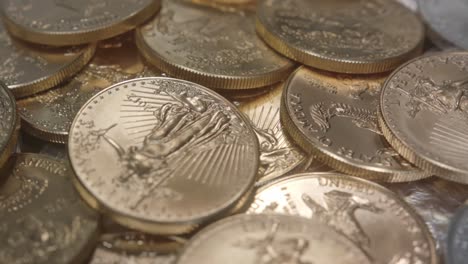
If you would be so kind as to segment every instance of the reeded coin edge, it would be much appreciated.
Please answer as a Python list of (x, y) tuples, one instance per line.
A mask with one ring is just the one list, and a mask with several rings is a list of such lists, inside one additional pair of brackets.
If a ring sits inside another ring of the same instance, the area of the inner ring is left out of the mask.
[(312, 173), (302, 173), (293, 175), (273, 181), (261, 187), (257, 190), (256, 195), (259, 194), (269, 188), (271, 188), (277, 184), (295, 179), (308, 178), (314, 177), (315, 178), (323, 177), (342, 180), (351, 182), (355, 181), (368, 186), (373, 189), (377, 189), (381, 193), (392, 198), (397, 201), (400, 206), (404, 208), (407, 213), (415, 220), (422, 232), (423, 236), (425, 236), (430, 247), (431, 260), (430, 264), (434, 264), (438, 263), (438, 257), (437, 253), (434, 239), (427, 226), (419, 214), (408, 204), (401, 198), (396, 194), (388, 189), (374, 182), (368, 180), (347, 175), (338, 173), (328, 172), (314, 172)]
[(66, 144), (68, 140), (68, 132), (61, 132), (49, 130), (42, 128), (38, 125), (36, 125), (26, 117), (23, 115), (21, 111), (19, 111), (19, 114), (21, 118), (22, 127), (24, 128), (23, 130), (27, 133), (35, 137), (48, 142), (60, 144)]
[(84, 48), (84, 49), (76, 59), (71, 62), (60, 69), (56, 72), (32, 82), (27, 83), (18, 85), (10, 85), (9, 87), (13, 94), (17, 99), (29, 96), (49, 89), (60, 84), (66, 80), (80, 71), (91, 59), (94, 55), (96, 48), (96, 44), (91, 44)]
[(396, 134), (388, 124), (384, 112), (385, 99), (384, 94), (392, 78), (401, 70), (410, 64), (421, 59), (433, 56), (448, 55), (453, 55), (458, 53), (467, 54), (467, 52), (438, 52), (440, 53), (430, 54), (413, 59), (402, 65), (391, 74), (384, 83), (382, 87), (381, 96), (377, 114), (379, 126), (381, 128), (383, 135), (392, 147), (404, 158), (419, 168), (428, 173), (448, 180), (466, 184), (468, 184), (468, 175), (461, 171), (457, 171), (457, 169), (437, 161), (429, 157), (427, 157), (418, 154)]
[[(203, 224), (209, 220), (220, 218), (227, 214), (231, 214), (242, 209), (245, 204), (253, 194), (253, 189), (258, 171), (259, 161), (259, 152), (258, 141), (256, 136), (248, 121), (243, 114), (238, 113), (238, 115), (252, 135), (254, 147), (254, 156), (258, 158), (255, 161), (256, 169), (252, 171), (250, 182), (243, 191), (239, 193), (238, 197), (231, 198), (231, 201), (227, 202), (225, 207), (220, 209), (210, 210), (216, 212), (208, 212), (203, 215), (185, 222), (175, 221), (155, 221), (151, 219), (137, 218), (126, 213), (114, 210), (103, 201), (93, 195), (91, 191), (87, 189), (79, 176), (72, 160), (72, 155), (70, 146), (68, 149), (68, 157), (72, 170), (74, 171), (72, 180), (77, 191), (90, 207), (105, 214), (118, 223), (129, 228), (134, 229), (153, 234), (166, 235), (171, 235), (186, 234), (192, 232)], [(198, 84), (183, 80), (165, 77), (147, 77), (129, 80), (115, 84), (107, 88), (102, 90), (87, 101), (82, 107), (76, 116), (72, 124), (69, 134), (73, 134), (74, 128), (81, 114), (87, 107), (92, 102), (103, 94), (126, 83), (147, 80), (162, 79), (175, 81), (193, 85), (228, 105), (234, 111), (238, 111), (236, 106), (220, 95), (209, 89)], [(72, 139), (70, 136), (68, 140), (68, 145), (73, 144)]]
[[(411, 170), (394, 170), (382, 168), (378, 168), (369, 166), (355, 166), (348, 163), (344, 158), (325, 151), (315, 146), (315, 143), (309, 140), (306, 135), (304, 135), (292, 120), (290, 111), (286, 105), (287, 95), (290, 85), (289, 85), (296, 73), (293, 73), (286, 83), (281, 102), (280, 116), (283, 126), (294, 141), (304, 150), (309, 154), (315, 156), (319, 161), (332, 168), (351, 175), (381, 182), (387, 182), (391, 183), (415, 181), (426, 178), (431, 176), (431, 173), (421, 170), (415, 168)], [(300, 70), (300, 67), (296, 72)]]
[(309, 66), (324, 70), (335, 72), (353, 74), (365, 74), (386, 72), (394, 69), (406, 61), (419, 55), (423, 52), (424, 42), (424, 27), (421, 21), (417, 19), (421, 33), (421, 38), (418, 44), (410, 50), (399, 55), (373, 62), (331, 58), (296, 47), (288, 43), (272, 32), (268, 30), (267, 26), (263, 23), (261, 19), (257, 14), (256, 25), (256, 29), (259, 36), (272, 48), (278, 52), (291, 59)]
[(4, 23), (8, 31), (17, 38), (34, 43), (55, 46), (61, 46), (76, 45), (95, 42), (101, 40), (107, 39), (124, 33), (133, 29), (151, 17), (161, 9), (161, 0), (151, 0), (150, 4), (139, 11), (133, 13), (114, 24), (110, 25), (101, 25), (100, 27), (93, 29), (70, 32), (46, 32), (33, 31), (32, 29), (16, 23), (3, 12), (2, 15)]
[(136, 37), (135, 37), (138, 50), (147, 61), (168, 74), (175, 77), (191, 81), (213, 89), (240, 90), (253, 89), (265, 87), (279, 82), (287, 78), (287, 76), (295, 69), (295, 63), (291, 61), (284, 67), (274, 71), (263, 74), (244, 76), (246, 75), (232, 76), (207, 73), (192, 69), (185, 66), (174, 63), (164, 57), (155, 50), (150, 47), (143, 38), (142, 28), (136, 29)]
[(13, 123), (10, 129), (7, 134), (8, 134), (8, 140), (6, 144), (0, 149), (0, 168), (7, 162), (10, 157), (15, 151), (18, 140), (20, 128), (21, 124), (16, 105), (15, 99), (13, 95), (6, 85), (2, 82), (0, 82), (0, 89), (3, 89), (6, 93), (10, 101), (13, 111)]

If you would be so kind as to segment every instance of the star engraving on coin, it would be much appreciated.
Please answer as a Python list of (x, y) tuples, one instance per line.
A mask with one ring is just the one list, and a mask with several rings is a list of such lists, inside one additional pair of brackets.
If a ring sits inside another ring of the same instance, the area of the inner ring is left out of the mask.
[(251, 122), (259, 141), (260, 151), (260, 168), (259, 172), (260, 182), (268, 181), (285, 174), (292, 170), (297, 166), (305, 159), (305, 155), (301, 149), (292, 142), (290, 138), (286, 135), (280, 122), (280, 105), (283, 88), (282, 84), (276, 86), (266, 94), (251, 100), (243, 102), (239, 105), (239, 110), (247, 116)]
[(465, 133), (468, 129), (468, 53), (462, 52), (449, 52), (445, 53), (437, 53), (413, 60), (402, 66), (391, 75), (387, 80), (382, 91), (379, 113), (379, 121), (385, 136), (394, 147), (407, 159), (419, 167), (444, 178), (464, 183), (468, 182), (468, 166), (466, 162), (468, 155), (468, 137)]
[(393, 182), (417, 180), (431, 175), (414, 167), (401, 157), (385, 140), (378, 126), (376, 109), (378, 104), (380, 88), (386, 75), (357, 76), (334, 74), (318, 71), (314, 71), (302, 66), (287, 81), (282, 106), (281, 115), (285, 127), (301, 146), (307, 151), (317, 156), (319, 160), (331, 167), (350, 174), (375, 180)]
[(44, 0), (40, 1), (30, 0), (18, 1), (12, 0), (8, 0), (4, 2), (3, 15), (3, 20), (10, 33), (19, 38), (34, 43), (58, 46), (74, 45), (88, 43), (110, 38), (129, 31), (149, 18), (160, 9), (160, 0), (84, 0), (80, 1), (66, 0)]
[[(110, 214), (116, 222), (129, 227), (152, 233), (165, 233), (174, 234), (188, 232), (201, 223), (216, 216), (236, 209), (237, 203), (245, 202), (243, 198), (249, 194), (258, 169), (258, 143), (254, 133), (244, 117), (225, 99), (204, 87), (185, 81), (167, 78), (141, 78), (117, 84), (97, 94), (85, 104), (75, 119), (70, 132), (69, 145), (69, 154), (72, 165), (77, 175), (77, 186), (86, 200), (92, 205)], [(108, 112), (116, 113), (109, 117)]]
[[(248, 211), (249, 214), (262, 213), (296, 215), (316, 220), (328, 225), (348, 238), (367, 255), (372, 262), (379, 263), (436, 263), (437, 259), (433, 242), (429, 232), (417, 214), (408, 206), (389, 191), (373, 183), (363, 180), (334, 173), (306, 173), (291, 176), (270, 183), (260, 188), (256, 195), (255, 200)], [(382, 223), (386, 223), (385, 226), (393, 226), (389, 229), (382, 227)], [(386, 240), (382, 241), (383, 236)]]
[(353, 243), (340, 234), (320, 222), (292, 216), (280, 215), (239, 215), (222, 220), (209, 226), (194, 237), (186, 246), (178, 260), (177, 264), (194, 263), (205, 263), (207, 254), (209, 254), (211, 263), (221, 263), (233, 258), (242, 263), (251, 264), (282, 264), (286, 263), (297, 264), (328, 263), (372, 263)]
[(256, 88), (270, 85), (282, 80), (293, 70), (294, 64), (287, 59), (280, 56), (266, 46), (256, 35), (254, 25), (254, 13), (247, 11), (239, 11), (229, 12), (180, 0), (165, 0), (160, 14), (137, 31), (137, 43), (140, 50), (145, 57), (158, 67), (172, 76), (196, 82), (211, 88), (224, 89), (239, 89)]
[(83, 204), (70, 181), (70, 171), (66, 164), (37, 154), (20, 154), (15, 157), (13, 166), (8, 179), (0, 188), (0, 211), (2, 218), (0, 225), (0, 233), (3, 238), (0, 242), (0, 259), (6, 263), (17, 263), (21, 264), (34, 263), (67, 263), (84, 260), (91, 254), (89, 245), (93, 244), (97, 238), (98, 220), (97, 214)]
[(90, 98), (103, 89), (122, 81), (135, 78), (149, 76), (156, 76), (161, 75), (157, 71), (143, 64), (143, 63), (137, 52), (132, 35), (128, 34), (100, 43), (93, 59), (82, 71), (69, 82), (58, 87), (37, 95), (23, 99), (18, 101), (18, 110), (28, 129), (27, 132), (44, 140), (59, 143), (66, 143), (70, 127), (74, 118), (80, 109)]
[(367, 73), (384, 72), (395, 68), (403, 62), (421, 52), (424, 35), (424, 29), (423, 25), (416, 15), (396, 2), (384, 0), (374, 0), (348, 1), (344, 0), (324, 1), (292, 0), (262, 0), (259, 4), (257, 15), (257, 30), (260, 36), (274, 49), (286, 56), (307, 65), (317, 68), (331, 71), (349, 73)]

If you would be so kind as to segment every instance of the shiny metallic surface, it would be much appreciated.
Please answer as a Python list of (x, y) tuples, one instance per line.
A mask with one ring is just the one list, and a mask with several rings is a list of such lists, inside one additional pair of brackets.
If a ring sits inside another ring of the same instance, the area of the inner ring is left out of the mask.
[(29, 44), (15, 39), (9, 36), (0, 22), (0, 55), (3, 61), (0, 65), (0, 72), (1, 78), (9, 87), (16, 97), (23, 97), (52, 88), (78, 72), (87, 64), (93, 55), (95, 49), (94, 45), (88, 45), (76, 47), (56, 48)]
[(468, 13), (468, 2), (464, 0), (419, 0), (420, 14), (421, 12), (423, 18), (427, 23), (431, 30), (444, 39), (464, 49), (468, 49), (468, 37), (465, 30), (468, 28), (468, 18), (466, 14)]
[(379, 111), (379, 123), (386, 138), (395, 149), (406, 159), (428, 172), (447, 179), (463, 183), (468, 183), (468, 165), (467, 161), (468, 151), (468, 105), (468, 52), (447, 52), (432, 54), (409, 62), (397, 69), (387, 80), (382, 90)]
[(40, 264), (44, 263), (51, 264), (76, 263), (84, 260), (90, 255), (97, 240), (98, 224), (98, 215), (81, 201), (71, 182), (71, 171), (66, 164), (39, 154), (19, 154), (12, 159), (13, 163), (7, 181), (0, 186), (0, 214), (2, 220), (0, 224), (0, 258), (3, 263)]
[(431, 175), (414, 167), (405, 160), (387, 143), (378, 126), (376, 112), (379, 100), (380, 89), (386, 75), (354, 75), (336, 74), (310, 69), (303, 66), (291, 75), (287, 82), (283, 98), (281, 113), (282, 120), (286, 129), (300, 146), (325, 164), (337, 170), (358, 176), (378, 181), (388, 182), (414, 181)]
[(286, 174), (303, 162), (305, 158), (305, 154), (290, 138), (285, 132), (280, 120), (280, 107), (281, 97), (283, 90), (283, 84), (279, 84), (266, 94), (241, 103), (238, 109), (247, 116), (251, 122), (259, 141), (260, 151), (260, 169), (258, 175), (258, 182), (268, 181)]
[[(10, 156), (15, 150), (18, 139), (18, 137), (20, 126), (19, 118), (17, 112), (15, 99), (10, 91), (6, 85), (0, 81), (0, 168), (4, 166)], [(0, 178), (6, 177), (4, 174)]]
[(246, 89), (264, 87), (283, 80), (294, 68), (294, 64), (287, 59), (280, 56), (269, 48), (256, 36), (254, 24), (254, 12), (242, 9), (226, 10), (212, 7), (183, 0), (165, 0), (160, 13), (151, 21), (137, 30), (137, 43), (140, 50), (147, 59), (163, 71), (175, 77), (192, 81), (215, 89)]
[(468, 204), (461, 207), (453, 219), (450, 227), (447, 244), (446, 260), (446, 264), (462, 264), (467, 262), (468, 256)]
[(275, 264), (292, 263), (296, 264), (317, 263), (329, 264), (336, 263), (345, 264), (358, 263), (374, 263), (350, 241), (331, 228), (319, 222), (298, 217), (281, 215), (239, 215), (222, 220), (211, 225), (200, 232), (187, 244), (176, 263), (181, 264), (193, 264), (212, 263), (222, 263), (231, 264), (238, 263), (249, 264), (270, 263)]
[(113, 37), (133, 29), (156, 13), (160, 8), (160, 0), (83, 0), (79, 1), (67, 0), (43, 0), (39, 1), (33, 0), (18, 1), (14, 0), (7, 0), (2, 2), (2, 13), (4, 22), (10, 33), (19, 38), (34, 43), (58, 46), (64, 46), (88, 43)]
[(126, 227), (157, 234), (177, 234), (190, 232), (199, 225), (236, 210), (250, 192), (257, 174), (259, 163), (258, 142), (252, 129), (241, 113), (228, 101), (210, 90), (194, 83), (163, 77), (134, 79), (110, 87), (97, 94), (84, 105), (73, 122), (69, 140), (69, 156), (77, 177), (75, 183), (83, 198), (91, 205)]
[(89, 64), (76, 76), (68, 82), (55, 88), (34, 96), (25, 98), (18, 101), (18, 109), (28, 133), (41, 138), (42, 140), (65, 144), (68, 138), (68, 133), (73, 120), (80, 109), (90, 98), (103, 89), (122, 81), (135, 78), (149, 76), (161, 76), (160, 72), (143, 64), (142, 60), (139, 55), (134, 42), (133, 34), (127, 34), (99, 43), (95, 56)]
[(313, 221), (318, 221), (328, 225), (344, 235), (366, 254), (373, 263), (438, 263), (433, 240), (423, 221), (404, 201), (388, 190), (372, 182), (336, 173), (304, 173), (277, 180), (259, 189), (248, 213), (253, 214), (263, 213), (295, 215), (309, 218)]
[(421, 53), (424, 37), (424, 26), (415, 14), (394, 1), (382, 0), (361, 0), (357, 1), (339, 0), (324, 1), (312, 0), (261, 0), (258, 6), (257, 19), (257, 32), (270, 46), (287, 57), (307, 65), (324, 70), (347, 73), (372, 73), (389, 71), (409, 59)]

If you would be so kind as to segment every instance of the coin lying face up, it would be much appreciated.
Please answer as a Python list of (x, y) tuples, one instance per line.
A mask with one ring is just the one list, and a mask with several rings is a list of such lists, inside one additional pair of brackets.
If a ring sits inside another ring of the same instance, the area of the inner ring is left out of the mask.
[(356, 1), (340, 0), (324, 1), (312, 0), (262, 0), (259, 4), (257, 14), (257, 30), (260, 36), (273, 48), (284, 55), (301, 63), (321, 69), (338, 72), (351, 73), (366, 73), (383, 72), (393, 69), (408, 59), (419, 54), (422, 50), (424, 35), (424, 26), (415, 14), (395, 1), (387, 0), (360, 0)]
[(9, 90), (4, 83), (0, 82), (0, 169), (6, 163), (9, 157), (14, 151), (18, 140), (19, 126), (20, 123), (18, 117), (16, 107), (15, 99)]
[(227, 218), (209, 226), (193, 237), (182, 252), (176, 264), (193, 264), (216, 263), (234, 264), (238, 263), (247, 264), (258, 264), (262, 263), (275, 264), (307, 264), (311, 263), (330, 264), (353, 264), (358, 263), (367, 264), (373, 263), (354, 243), (321, 222), (298, 217), (282, 215), (239, 215), (234, 217)]
[(172, 76), (196, 82), (211, 88), (224, 89), (244, 89), (261, 87), (273, 84), (283, 79), (293, 70), (294, 64), (287, 59), (282, 57), (267, 47), (257, 36), (255, 32), (253, 12), (242, 10), (225, 11), (204, 5), (191, 3), (183, 0), (164, 0), (161, 12), (156, 18), (137, 30), (137, 43), (140, 50), (147, 59), (158, 67)]
[(272, 182), (258, 190), (255, 200), (247, 212), (253, 214), (263, 213), (296, 215), (308, 218), (328, 225), (348, 238), (374, 263), (387, 263), (391, 264), (410, 263), (421, 263), (434, 264), (438, 261), (435, 251), (434, 243), (430, 234), (420, 217), (414, 212), (412, 208), (390, 191), (372, 182), (344, 175), (333, 173), (306, 173), (292, 176)]
[(83, 203), (73, 187), (71, 180), (71, 172), (68, 166), (63, 163), (39, 154), (18, 154), (15, 159), (12, 169), (9, 173), (9, 178), (0, 188), (0, 237), (0, 258), (2, 263), (47, 264), (81, 263), (90, 256), (97, 241), (98, 223), (98, 215)]
[(460, 208), (458, 212), (453, 219), (449, 230), (449, 234), (447, 240), (447, 245), (445, 257), (447, 264), (461, 264), (465, 263), (468, 258), (468, 203)]
[(384, 135), (394, 148), (404, 157), (419, 167), (438, 176), (451, 180), (464, 183), (468, 183), (468, 125), (468, 52), (450, 52), (448, 53), (437, 53), (411, 61), (396, 70), (387, 80), (382, 90), (379, 115), (379, 121)]
[(25, 131), (43, 140), (58, 143), (66, 144), (71, 124), (74, 118), (82, 106), (94, 95), (105, 88), (122, 81), (144, 76), (156, 76), (160, 74), (144, 65), (136, 49), (133, 36), (129, 34), (127, 34), (99, 43), (96, 53), (90, 64), (89, 64), (76, 76), (68, 82), (53, 89), (47, 91), (18, 101), (18, 109), (24, 125), (26, 127)]
[(11, 0), (3, 1), (3, 8), (2, 13), (4, 21), (8, 29), (14, 36), (27, 41), (35, 43), (58, 46), (74, 45), (88, 43), (112, 37), (121, 34), (134, 28), (150, 17), (160, 9), (160, 0), (82, 0), (78, 1), (72, 0), (27, 0), (23, 1)]
[(346, 173), (379, 181), (396, 182), (417, 180), (431, 175), (416, 168), (403, 159), (385, 140), (378, 126), (376, 109), (377, 111), (380, 89), (386, 75), (366, 75), (362, 76), (339, 74), (333, 74), (321, 71), (314, 71), (302, 66), (287, 81), (282, 104), (281, 115), (283, 123), (295, 140), (307, 151), (329, 166)]
[(242, 203), (250, 192), (258, 170), (258, 141), (247, 120), (226, 99), (206, 88), (190, 82), (174, 79), (157, 77), (136, 79), (114, 85), (97, 94), (84, 105), (73, 122), (69, 139), (69, 156), (77, 177), (76, 182), (82, 196), (94, 207), (108, 214), (117, 222), (128, 227), (151, 233), (172, 234), (188, 232), (198, 225), (216, 217), (229, 213)]
[(4, 60), (0, 67), (0, 74), (1, 78), (8, 86), (16, 97), (24, 97), (50, 88), (60, 83), (76, 73), (84, 67), (93, 56), (95, 49), (94, 45), (89, 45), (77, 47), (59, 48), (55, 48), (29, 44), (10, 37), (4, 28), (2, 23), (0, 23), (0, 57)]
[(283, 83), (276, 86), (266, 94), (240, 104), (239, 109), (241, 112), (248, 116), (259, 140), (260, 150), (260, 158), (259, 183), (268, 181), (285, 174), (292, 170), (305, 160), (305, 154), (285, 133), (280, 121), (280, 105), (283, 88)]

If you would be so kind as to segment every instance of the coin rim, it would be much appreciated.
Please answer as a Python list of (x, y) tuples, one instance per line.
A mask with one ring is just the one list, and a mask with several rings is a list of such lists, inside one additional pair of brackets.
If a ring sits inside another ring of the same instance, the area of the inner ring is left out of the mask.
[[(358, 182), (371, 188), (395, 200), (411, 217), (416, 223), (421, 230), (422, 235), (426, 238), (430, 248), (431, 260), (430, 264), (434, 264), (438, 263), (438, 256), (436, 251), (436, 247), (434, 239), (423, 219), (406, 201), (390, 190), (374, 182), (360, 178), (336, 172), (314, 172), (310, 173), (301, 173), (292, 175), (278, 179), (258, 188), (255, 195), (254, 202), (260, 193), (281, 183), (301, 179), (308, 179), (313, 178), (317, 179), (323, 177), (330, 179), (337, 179), (350, 182)], [(259, 213), (250, 213), (254, 215)]]
[(19, 133), (20, 129), (20, 119), (18, 113), (15, 99), (9, 88), (4, 83), (0, 81), (0, 89), (3, 89), (5, 92), (8, 100), (9, 100), (12, 107), (12, 116), (13, 114), (11, 126), (8, 131), (7, 134), (8, 139), (4, 145), (0, 146), (0, 167), (4, 166), (10, 157), (10, 156), (14, 154), (16, 146), (18, 142)]
[[(277, 36), (273, 31), (269, 30), (266, 22), (262, 19), (261, 11), (257, 12), (256, 25), (256, 29), (259, 36), (272, 48), (281, 54), (293, 60), (309, 66), (324, 70), (335, 72), (353, 74), (364, 74), (385, 72), (394, 69), (406, 61), (419, 55), (423, 52), (425, 37), (425, 28), (421, 20), (416, 14), (400, 4), (397, 4), (403, 9), (411, 14), (415, 21), (414, 28), (419, 27), (420, 38), (417, 45), (399, 55), (394, 56), (372, 61), (343, 59), (328, 57), (321, 54), (309, 51), (300, 47), (296, 47), (280, 36)], [(258, 10), (262, 10), (263, 4), (267, 1), (265, 0), (259, 4)]]
[(34, 43), (55, 46), (61, 46), (76, 45), (88, 43), (106, 39), (122, 34), (133, 29), (151, 17), (161, 9), (161, 0), (151, 0), (148, 5), (139, 10), (124, 17), (120, 20), (110, 25), (101, 25), (98, 27), (92, 29), (82, 30), (71, 32), (43, 32), (35, 31), (31, 28), (17, 23), (3, 11), (1, 12), (4, 24), (8, 31), (14, 36), (20, 39)]
[(153, 23), (159, 17), (156, 17), (144, 25), (136, 29), (135, 36), (136, 43), (139, 51), (146, 61), (172, 76), (194, 82), (210, 88), (221, 90), (241, 90), (261, 88), (277, 83), (285, 79), (296, 67), (296, 63), (293, 61), (280, 55), (273, 51), (275, 55), (288, 62), (284, 66), (274, 71), (270, 71), (263, 74), (245, 75), (230, 75), (206, 73), (171, 61), (159, 53), (158, 54), (157, 47), (154, 50), (146, 40), (142, 32), (145, 26)]
[(337, 170), (356, 176), (371, 180), (375, 180), (381, 182), (389, 182), (393, 183), (398, 182), (406, 182), (420, 180), (431, 176), (431, 174), (425, 171), (414, 168), (410, 170), (397, 170), (389, 168), (383, 168), (366, 165), (353, 165), (343, 157), (340, 156), (335, 153), (328, 151), (317, 146), (318, 145), (307, 137), (297, 126), (293, 120), (292, 115), (286, 101), (291, 87), (291, 83), (298, 72), (304, 69), (309, 70), (306, 66), (300, 66), (295, 72), (291, 74), (288, 80), (286, 81), (281, 102), (281, 111), (280, 109), (281, 122), (289, 133), (288, 133), (300, 147), (308, 153), (314, 156), (320, 161), (326, 165)]
[[(196, 89), (204, 92), (220, 101), (232, 109), (243, 123), (252, 136), (254, 164), (256, 169), (252, 170), (252, 174), (250, 177), (250, 184), (248, 184), (240, 191), (235, 199), (231, 198), (227, 201), (223, 207), (212, 209), (213, 212), (196, 217), (185, 217), (190, 220), (185, 221), (153, 220), (149, 218), (144, 218), (140, 216), (135, 216), (112, 208), (98, 197), (94, 196), (91, 191), (86, 188), (76, 169), (72, 160), (74, 155), (68, 146), (68, 158), (74, 173), (72, 179), (76, 188), (84, 200), (93, 208), (105, 214), (118, 223), (127, 227), (145, 232), (154, 234), (171, 235), (190, 233), (207, 221), (225, 216), (227, 214), (231, 214), (240, 209), (249, 199), (253, 194), (253, 188), (257, 175), (259, 163), (259, 152), (258, 141), (256, 136), (248, 121), (231, 102), (215, 92), (203, 86), (189, 81), (166, 77), (147, 77), (133, 79), (121, 82), (102, 90), (87, 101), (82, 107), (76, 116), (73, 122), (70, 131), (71, 135), (82, 113), (87, 107), (89, 103), (93, 102), (95, 98), (100, 96), (108, 91), (121, 86), (126, 83), (134, 83), (134, 82), (156, 80), (174, 81), (178, 83), (184, 83), (192, 86)], [(73, 144), (73, 139), (69, 137), (68, 142), (69, 146)]]
[[(388, 87), (394, 76), (409, 65), (417, 61), (431, 57), (447, 56), (450, 55), (461, 54), (468, 57), (468, 51), (449, 51), (447, 52), (438, 52), (419, 57), (409, 61), (398, 68), (388, 77), (382, 87), (380, 100), (377, 115), (379, 124), (384, 136), (393, 148), (403, 157), (421, 169), (437, 176), (448, 180), (466, 184), (468, 184), (468, 171), (464, 173), (460, 170), (449, 165), (444, 164), (429, 157), (427, 157), (423, 154), (419, 154), (414, 150), (409, 145), (404, 139), (401, 139), (389, 125), (385, 115), (389, 115), (383, 108), (385, 105), (385, 91)], [(400, 134), (407, 134), (403, 131), (400, 131)]]

